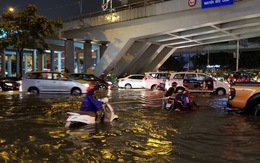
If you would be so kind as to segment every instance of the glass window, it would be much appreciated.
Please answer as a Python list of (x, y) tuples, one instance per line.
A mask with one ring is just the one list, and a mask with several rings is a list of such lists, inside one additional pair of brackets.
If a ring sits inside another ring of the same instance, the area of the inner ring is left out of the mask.
[(167, 73), (159, 73), (158, 75), (158, 79), (166, 79), (168, 75)]
[(46, 73), (46, 78), (48, 79), (52, 79), (52, 73)]
[(77, 79), (81, 79), (81, 75), (77, 74), (76, 74), (71, 75), (75, 77), (72, 78)]
[(143, 76), (130, 76), (129, 79), (143, 79)]
[(197, 74), (186, 74), (186, 75), (185, 79), (192, 80), (197, 80), (196, 75)]
[(53, 79), (56, 80), (60, 80), (61, 78), (61, 74), (57, 73), (54, 73), (53, 75)]
[(26, 78), (29, 79), (36, 79), (39, 74), (37, 73), (30, 73), (26, 75)]
[(198, 74), (198, 80), (210, 80), (212, 78), (208, 76), (207, 75), (199, 74)]
[(162, 79), (166, 79), (168, 77), (168, 73), (154, 73), (149, 75), (153, 77), (151, 78)]
[(93, 75), (89, 75), (85, 74), (84, 77), (85, 80), (95, 80), (95, 76)]
[(151, 74), (149, 75), (153, 77), (151, 78), (157, 78), (157, 74)]
[(136, 80), (137, 79), (143, 79), (145, 77), (143, 76), (137, 76)]
[(177, 74), (172, 78), (175, 79), (183, 79), (184, 78), (184, 74)]
[(58, 74), (60, 75), (60, 79), (63, 80), (68, 80), (70, 78), (68, 77), (67, 76), (63, 74)]
[(44, 73), (38, 73), (40, 74), (36, 77), (39, 79), (52, 79), (52, 73), (48, 73), (42, 72)]

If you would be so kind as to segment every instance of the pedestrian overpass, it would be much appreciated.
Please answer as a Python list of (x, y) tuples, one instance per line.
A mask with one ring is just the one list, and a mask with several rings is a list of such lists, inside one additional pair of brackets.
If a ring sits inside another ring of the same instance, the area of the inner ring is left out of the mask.
[[(257, 0), (234, 0), (234, 5), (229, 5), (204, 9), (201, 8), (202, 0), (145, 0), (139, 3), (123, 6), (109, 11), (87, 14), (64, 22), (65, 27), (60, 33), (60, 40), (47, 40), (51, 44), (50, 48), (46, 54), (39, 54), (34, 50), (29, 49), (25, 51), (24, 68), (25, 72), (29, 71), (27, 66), (30, 62), (33, 71), (42, 71), (46, 65), (46, 56), (48, 56), (50, 63), (50, 70), (55, 70), (55, 65), (60, 72), (64, 64), (61, 60), (66, 62), (65, 65), (70, 72), (79, 71), (80, 60), (79, 55), (83, 53), (83, 71), (93, 73), (97, 76), (111, 71), (118, 76), (128, 73), (142, 73), (148, 71), (156, 71), (166, 60), (170, 55), (175, 54), (209, 52), (228, 51), (232, 53), (247, 50), (259, 50), (259, 12)], [(12, 56), (18, 58), (13, 49), (6, 49), (2, 55), (1, 64), (1, 73), (4, 77), (6, 66), (8, 71), (8, 75), (12, 75)], [(238, 44), (240, 40), (245, 40), (247, 47), (243, 47)], [(96, 55), (94, 60), (92, 51), (95, 51)], [(16, 72), (19, 72), (18, 63), (16, 66)], [(56, 65), (54, 62), (55, 55), (57, 55), (56, 60)], [(214, 0), (204, 0), (210, 3)], [(93, 70), (93, 64), (95, 67), (94, 72)], [(28, 59), (29, 55), (31, 61)]]
[[(90, 17), (82, 17), (64, 22), (64, 27), (59, 36), (65, 40), (65, 52), (68, 54), (74, 54), (74, 47), (73, 42), (84, 42), (84, 65), (86, 72), (93, 63), (89, 61), (91, 53), (87, 48), (93, 43), (102, 45), (103, 49), (100, 54), (101, 58), (92, 72), (97, 76), (111, 71), (118, 76), (123, 75), (125, 72), (130, 73), (142, 73), (148, 71), (155, 71), (173, 54), (215, 51), (226, 50), (239, 53), (239, 50), (253, 49), (259, 49), (259, 43), (255, 42), (250, 42), (247, 48), (239, 47), (238, 41), (242, 39), (253, 39), (260, 36), (260, 13), (259, 0), (235, 0), (233, 4), (217, 7), (206, 8), (202, 9), (202, 0), (161, 0), (158, 2), (144, 5), (139, 7), (133, 7), (129, 6), (123, 10), (113, 10), (102, 15), (94, 15)], [(67, 63), (69, 70), (73, 70), (72, 64), (74, 60), (74, 55), (67, 55), (68, 58)]]

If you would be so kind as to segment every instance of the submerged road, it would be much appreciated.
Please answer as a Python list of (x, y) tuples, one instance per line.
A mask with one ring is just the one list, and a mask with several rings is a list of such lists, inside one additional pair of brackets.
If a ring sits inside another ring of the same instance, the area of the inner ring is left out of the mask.
[(161, 98), (165, 92), (157, 91), (141, 90), (121, 90), (101, 91), (97, 92), (97, 97), (100, 98), (108, 96), (116, 114), (119, 116), (119, 120), (111, 123), (100, 123), (99, 118), (97, 124), (91, 125), (80, 126), (73, 128), (65, 128), (66, 111), (78, 111), (83, 96), (58, 95), (44, 94), (35, 96), (34, 95), (6, 92), (0, 92), (0, 162), (117, 162), (158, 162), (162, 163), (171, 162), (183, 163), (196, 162), (203, 163), (218, 162), (248, 162), (252, 163), (259, 162), (260, 158), (259, 154), (260, 140), (260, 121), (259, 117), (224, 112), (224, 107), (227, 100), (227, 96), (219, 96), (207, 94), (192, 94), (199, 107), (194, 111), (186, 113), (169, 112), (161, 109)]

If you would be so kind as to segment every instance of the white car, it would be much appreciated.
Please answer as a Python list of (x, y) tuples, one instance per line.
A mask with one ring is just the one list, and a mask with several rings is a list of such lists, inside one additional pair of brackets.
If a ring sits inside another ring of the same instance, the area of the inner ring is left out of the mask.
[(139, 88), (143, 88), (143, 81), (144, 75), (142, 74), (133, 74), (126, 77), (122, 78), (120, 78), (118, 80), (118, 84), (117, 82), (118, 87), (124, 88), (126, 89)]
[(39, 71), (35, 72), (27, 72), (24, 76), (21, 83), (21, 88), (22, 92), (28, 92), (32, 94), (47, 93), (62, 93), (79, 94), (86, 93), (87, 88), (90, 84), (83, 84), (72, 79), (67, 76), (66, 75), (59, 72), (42, 72)]
[(170, 72), (147, 72), (146, 71), (145, 76), (143, 80), (143, 87), (147, 89), (156, 90), (161, 89), (161, 85), (164, 85), (170, 74)]
[(177, 89), (184, 89), (184, 87), (188, 89), (191, 92), (202, 92), (215, 93), (218, 95), (223, 95), (228, 94), (229, 90), (229, 86), (227, 83), (214, 79), (206, 74), (202, 73), (188, 72), (174, 72), (176, 73), (171, 73), (170, 77), (166, 81), (165, 85), (165, 89), (168, 90), (171, 86), (172, 83), (175, 82), (178, 84), (177, 87)]

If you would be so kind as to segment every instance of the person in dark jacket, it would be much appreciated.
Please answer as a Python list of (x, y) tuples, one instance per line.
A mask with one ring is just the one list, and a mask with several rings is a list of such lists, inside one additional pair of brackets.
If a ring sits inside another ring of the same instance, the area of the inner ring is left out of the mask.
[(171, 87), (167, 90), (162, 100), (162, 109), (165, 109), (166, 107), (167, 102), (170, 97), (175, 93), (176, 93), (176, 92), (177, 83), (175, 82), (173, 82)]
[(94, 95), (96, 88), (93, 86), (89, 86), (87, 93), (84, 97), (82, 101), (81, 108), (80, 106), (80, 111), (87, 111), (94, 112), (96, 115), (97, 117), (97, 112), (100, 110), (102, 110), (102, 101), (100, 101), (94, 97)]

